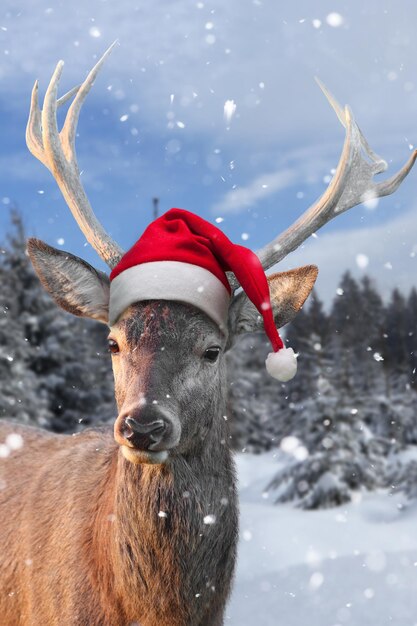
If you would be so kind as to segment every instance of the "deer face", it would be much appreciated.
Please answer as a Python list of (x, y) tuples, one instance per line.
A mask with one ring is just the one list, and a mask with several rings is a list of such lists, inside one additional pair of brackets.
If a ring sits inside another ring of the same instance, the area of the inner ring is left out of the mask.
[(160, 463), (165, 461), (170, 454), (197, 452), (198, 447), (202, 445), (223, 397), (222, 389), (225, 378), (223, 358), (226, 338), (206, 315), (191, 306), (175, 302), (161, 301), (149, 301), (131, 306), (110, 330), (109, 343), (113, 366), (116, 398), (119, 412), (114, 428), (115, 439), (120, 445), (125, 458), (135, 463)]
[[(159, 300), (140, 302), (128, 307), (109, 331), (109, 347), (112, 357), (118, 413), (114, 427), (114, 435), (124, 457), (132, 463), (164, 463), (171, 456), (177, 454), (197, 454), (211, 429), (221, 429), (226, 401), (226, 379), (224, 355), (238, 333), (262, 329), (262, 319), (243, 291), (231, 299), (227, 334), (223, 333), (207, 315), (193, 306), (174, 301)], [(92, 318), (107, 324), (109, 301), (109, 278), (82, 260), (68, 253), (55, 249), (36, 239), (29, 239), (28, 251), (35, 269), (45, 288), (62, 308), (76, 315)], [(301, 307), (313, 287), (317, 274), (316, 266), (308, 266), (268, 277), (269, 286), (276, 325), (280, 327), (290, 321)]]

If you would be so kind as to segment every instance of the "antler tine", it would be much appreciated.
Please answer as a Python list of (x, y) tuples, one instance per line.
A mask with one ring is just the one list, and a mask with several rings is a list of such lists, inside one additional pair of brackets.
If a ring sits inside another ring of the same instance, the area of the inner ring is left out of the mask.
[(38, 100), (38, 82), (36, 79), (31, 95), (31, 103), (29, 117), (26, 132), (26, 142), (29, 149), (32, 154), (46, 166), (43, 156), (43, 146), (41, 128), (41, 113)]
[(72, 156), (74, 160), (76, 160), (74, 146), (76, 129), (81, 108), (84, 101), (94, 83), (97, 75), (105, 61), (112, 51), (118, 41), (116, 40), (106, 51), (86, 77), (85, 81), (82, 83), (77, 91), (77, 94), (68, 111), (61, 134), (62, 143), (69, 152), (74, 153)]
[[(346, 119), (345, 110), (338, 102), (324, 84), (317, 76), (315, 80), (318, 85), (335, 112), (342, 125), (346, 128)], [(357, 126), (360, 133), (363, 144), (367, 154), (379, 165), (375, 167), (375, 172), (379, 173), (386, 170), (388, 166), (385, 160), (380, 157), (372, 150), (363, 134)]]
[(48, 163), (47, 166), (55, 177), (56, 169), (64, 167), (63, 159), (61, 144), (59, 140), (59, 134), (56, 115), (57, 109), (57, 93), (59, 81), (63, 70), (64, 62), (60, 60), (57, 64), (45, 94), (43, 106), (41, 113), (41, 123), (43, 144)]
[[(123, 254), (123, 250), (109, 236), (98, 221), (93, 211), (80, 181), (75, 149), (75, 137), (77, 124), (81, 107), (103, 63), (113, 48), (116, 42), (114, 42), (101, 58), (81, 85), (75, 87), (59, 99), (57, 97), (58, 86), (63, 67), (63, 61), (58, 62), (45, 95), (42, 111), (40, 110), (38, 100), (38, 82), (36, 81), (32, 93), (30, 113), (26, 133), (26, 139), (27, 145), (32, 154), (42, 162), (52, 173), (74, 217), (87, 240), (111, 269), (117, 264)], [(58, 130), (56, 114), (58, 108), (75, 95), (75, 98), (67, 114), (61, 134)]]
[(81, 86), (81, 84), (80, 84), (71, 89), (71, 90), (62, 96), (57, 100), (57, 106), (58, 108), (63, 105), (69, 100), (77, 93)]
[(367, 200), (388, 195), (395, 191), (410, 171), (417, 157), (417, 150), (413, 153), (405, 165), (393, 177), (376, 184), (373, 179), (375, 175), (387, 170), (387, 163), (372, 150), (355, 121), (349, 107), (342, 108), (322, 83), (317, 79), (318, 83), (346, 130), (344, 146), (334, 177), (326, 190), (319, 200), (314, 204), (292, 225), (274, 240), (257, 252), (264, 268), (267, 269), (284, 258), (302, 244), (305, 240), (337, 215)]

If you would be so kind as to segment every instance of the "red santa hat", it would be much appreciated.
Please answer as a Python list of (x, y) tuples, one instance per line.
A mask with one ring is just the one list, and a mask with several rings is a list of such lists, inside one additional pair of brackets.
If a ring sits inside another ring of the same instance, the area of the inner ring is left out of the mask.
[(206, 313), (224, 332), (227, 328), (228, 311), (231, 299), (231, 290), (226, 274), (227, 270), (233, 272), (246, 294), (262, 316), (265, 330), (273, 349), (266, 361), (267, 370), (275, 378), (283, 382), (290, 380), (295, 375), (297, 367), (296, 356), (291, 348), (285, 348), (274, 322), (267, 278), (257, 255), (247, 248), (233, 243), (215, 226), (198, 216), (185, 210), (173, 208), (150, 224), (139, 239), (114, 268), (111, 273), (109, 324), (113, 325), (126, 308), (135, 302), (153, 299), (174, 300), (191, 304)]

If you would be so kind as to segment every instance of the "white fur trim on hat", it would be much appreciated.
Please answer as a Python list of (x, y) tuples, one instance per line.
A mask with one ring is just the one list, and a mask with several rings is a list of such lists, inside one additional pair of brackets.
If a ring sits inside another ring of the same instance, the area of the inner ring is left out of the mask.
[(113, 325), (119, 317), (130, 305), (140, 301), (158, 299), (184, 302), (195, 306), (204, 312), (225, 331), (227, 327), (227, 319), (230, 300), (230, 294), (221, 281), (213, 274), (204, 268), (191, 264), (175, 261), (158, 261), (139, 264), (123, 271), (112, 280), (110, 288), (109, 325)]

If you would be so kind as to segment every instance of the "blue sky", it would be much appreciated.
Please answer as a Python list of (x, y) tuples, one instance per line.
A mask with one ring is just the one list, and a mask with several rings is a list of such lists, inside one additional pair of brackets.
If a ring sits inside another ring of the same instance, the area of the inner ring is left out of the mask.
[[(25, 148), (24, 136), (30, 92), (37, 77), (43, 94), (57, 60), (65, 60), (61, 94), (79, 82), (112, 41), (119, 41), (96, 82), (81, 113), (77, 150), (83, 183), (98, 218), (117, 241), (126, 249), (134, 242), (151, 219), (152, 196), (159, 196), (162, 211), (177, 206), (191, 210), (210, 220), (223, 217), (222, 227), (233, 240), (257, 249), (293, 222), (325, 189), (332, 168), (336, 166), (343, 143), (344, 131), (313, 79), (317, 74), (342, 103), (348, 102), (372, 147), (388, 161), (392, 173), (408, 159), (412, 145), (417, 145), (417, 4), (411, 1), (369, 0), (365, 2), (248, 0), (145, 2), (90, 0), (67, 2), (32, 0), (3, 0), (0, 10), (0, 118), (1, 122), (0, 169), (0, 230), (5, 231), (10, 203), (18, 204), (24, 215), (28, 233), (76, 254), (103, 269), (103, 265), (85, 242), (48, 171)], [(416, 282), (417, 229), (416, 170), (394, 196), (381, 200), (375, 208), (358, 207), (337, 218), (280, 265), (283, 269), (310, 262), (319, 264), (318, 292), (327, 300), (333, 296), (342, 270), (349, 268), (359, 277), (365, 271), (374, 276), (385, 295), (396, 285), (406, 290)], [(236, 102), (236, 111), (229, 124), (223, 116), (226, 99)]]

